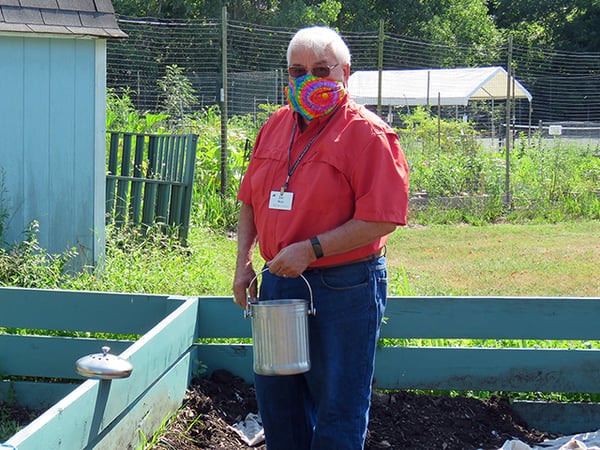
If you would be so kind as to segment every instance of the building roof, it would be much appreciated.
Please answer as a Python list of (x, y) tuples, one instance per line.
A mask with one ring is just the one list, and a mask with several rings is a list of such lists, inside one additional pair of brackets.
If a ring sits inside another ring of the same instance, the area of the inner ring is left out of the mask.
[(127, 36), (117, 25), (114, 9), (111, 0), (0, 0), (0, 32), (36, 33), (51, 34), (88, 36), (108, 38), (119, 38)]
[[(503, 67), (480, 67), (474, 68), (400, 70), (383, 70), (382, 75), (381, 104), (401, 106), (426, 105), (443, 105), (467, 105), (470, 100), (506, 100), (508, 76)], [(357, 71), (349, 77), (349, 94), (357, 103), (369, 105), (378, 105), (379, 71)], [(532, 100), (532, 96), (519, 81), (513, 79), (511, 83), (514, 87), (511, 97)]]

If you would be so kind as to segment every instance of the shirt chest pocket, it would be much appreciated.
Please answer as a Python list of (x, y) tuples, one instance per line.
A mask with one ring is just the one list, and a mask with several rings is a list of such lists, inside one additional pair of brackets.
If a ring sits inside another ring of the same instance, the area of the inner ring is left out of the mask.
[(268, 145), (263, 145), (257, 153), (253, 157), (254, 159), (253, 163), (255, 167), (251, 179), (253, 191), (262, 193), (263, 195), (273, 190), (279, 190), (283, 185), (287, 176), (287, 150), (281, 147)]

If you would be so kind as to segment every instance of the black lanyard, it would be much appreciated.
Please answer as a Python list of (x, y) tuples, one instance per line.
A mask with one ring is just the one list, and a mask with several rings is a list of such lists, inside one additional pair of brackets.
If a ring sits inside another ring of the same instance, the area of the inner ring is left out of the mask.
[(289, 183), (291, 177), (297, 168), (299, 164), (307, 152), (334, 116), (338, 109), (336, 108), (320, 129), (315, 134), (310, 140), (304, 148), (292, 166), (291, 163), (291, 152), (293, 145), (297, 128), (297, 123), (295, 120), (294, 124), (291, 138), (288, 150), (288, 165), (287, 176), (286, 180), (284, 184), (281, 188), (281, 195), (287, 190)]

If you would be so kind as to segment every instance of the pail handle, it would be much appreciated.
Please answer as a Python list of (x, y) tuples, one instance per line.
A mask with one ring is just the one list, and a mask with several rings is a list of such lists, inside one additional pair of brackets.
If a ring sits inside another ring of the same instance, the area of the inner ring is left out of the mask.
[[(313, 294), (312, 289), (307, 279), (300, 273), (300, 276), (306, 284), (309, 292), (310, 303), (308, 311), (308, 315), (316, 315), (316, 309), (313, 302)], [(251, 306), (252, 303), (256, 303), (258, 302), (247, 301), (245, 310), (244, 315), (245, 318), (252, 317)], [(258, 276), (269, 270), (267, 267), (256, 274), (253, 279), (249, 282), (248, 290), (252, 284), (257, 280)], [(251, 300), (248, 295), (249, 300)]]

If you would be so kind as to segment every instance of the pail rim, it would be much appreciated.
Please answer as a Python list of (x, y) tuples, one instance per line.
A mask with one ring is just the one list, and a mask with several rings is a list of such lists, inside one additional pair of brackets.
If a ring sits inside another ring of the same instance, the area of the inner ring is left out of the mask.
[[(274, 305), (289, 304), (294, 303), (291, 301), (298, 301), (309, 302), (308, 315), (316, 315), (316, 310), (314, 306), (312, 289), (307, 279), (300, 273), (300, 278), (304, 281), (307, 287), (309, 294), (310, 300), (300, 299), (276, 299), (272, 300), (252, 301), (254, 299), (249, 299), (246, 304), (246, 308), (244, 314), (245, 318), (252, 317), (251, 309), (255, 306), (260, 306), (260, 304), (271, 303), (272, 307)], [(257, 277), (270, 269), (265, 268), (256, 274), (249, 284), (248, 288), (259, 278)], [(287, 303), (280, 303), (284, 301)], [(274, 302), (281, 302), (279, 303), (272, 303)]]
[(250, 304), (255, 305), (263, 305), (268, 303), (272, 304), (279, 303), (286, 303), (305, 302), (309, 302), (309, 300), (305, 299), (264, 299), (266, 300), (261, 300), (257, 302), (253, 302)]
[(263, 300), (255, 302), (250, 303), (252, 309), (259, 308), (261, 309), (266, 308), (273, 308), (289, 306), (292, 307), (297, 306), (295, 307), (308, 305), (308, 300), (304, 299), (275, 299), (271, 300)]

